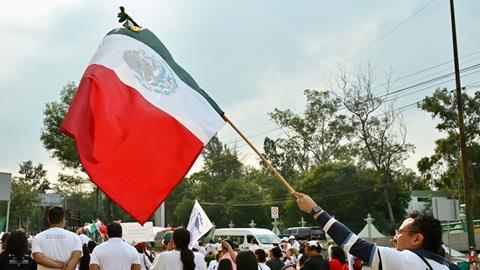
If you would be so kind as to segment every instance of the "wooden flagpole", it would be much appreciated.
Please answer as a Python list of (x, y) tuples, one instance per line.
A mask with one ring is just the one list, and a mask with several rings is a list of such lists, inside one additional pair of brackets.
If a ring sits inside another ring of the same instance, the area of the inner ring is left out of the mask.
[(289, 191), (291, 193), (296, 191), (289, 185), (289, 184), (282, 176), (271, 164), (258, 150), (244, 135), (224, 114), (222, 117), (242, 138), (255, 152), (261, 159), (263, 162), (267, 167), (276, 177)]

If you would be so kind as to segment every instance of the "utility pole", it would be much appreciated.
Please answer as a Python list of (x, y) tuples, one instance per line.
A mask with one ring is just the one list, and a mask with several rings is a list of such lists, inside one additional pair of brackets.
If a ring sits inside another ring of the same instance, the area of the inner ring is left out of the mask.
[(464, 124), (464, 110), (461, 89), (460, 73), (457, 43), (454, 6), (454, 1), (450, 0), (451, 21), (452, 27), (452, 35), (454, 59), (456, 86), (456, 93), (457, 103), (460, 147), (464, 194), (464, 200), (467, 224), (468, 240), (470, 250), (476, 250), (476, 246), (473, 223), (472, 198), (473, 181), (468, 168), (469, 158), (468, 160), (466, 145), (466, 140)]

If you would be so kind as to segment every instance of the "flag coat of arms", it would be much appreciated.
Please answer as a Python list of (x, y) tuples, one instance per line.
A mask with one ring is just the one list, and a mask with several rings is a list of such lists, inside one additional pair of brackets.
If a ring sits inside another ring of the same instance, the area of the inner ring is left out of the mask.
[(222, 119), (223, 112), (215, 102), (204, 92), (187, 72), (177, 64), (162, 42), (148, 28), (136, 33), (124, 28), (113, 30), (105, 36), (83, 76), (76, 94), (61, 128), (62, 132), (75, 140), (80, 160), (85, 170), (95, 184), (117, 204), (143, 225), (185, 176), (206, 144), (226, 122)]
[(187, 224), (187, 229), (190, 233), (191, 236), (190, 247), (197, 241), (213, 227), (213, 225), (203, 209), (200, 205), (196, 199), (195, 203), (190, 216), (188, 226)]

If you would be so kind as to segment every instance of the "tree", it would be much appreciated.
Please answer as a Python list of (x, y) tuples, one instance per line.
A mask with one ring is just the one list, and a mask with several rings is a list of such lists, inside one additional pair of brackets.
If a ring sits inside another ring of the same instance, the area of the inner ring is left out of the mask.
[[(386, 218), (383, 211), (379, 210), (384, 203), (382, 196), (383, 190), (376, 183), (378, 180), (379, 175), (374, 169), (360, 168), (350, 163), (340, 162), (330, 162), (318, 166), (299, 180), (298, 190), (307, 192), (311, 197), (331, 214), (340, 220), (354, 231), (358, 232), (365, 226), (363, 220), (370, 212), (375, 218), (377, 224), (381, 225), (384, 231), (388, 233), (392, 227), (390, 222), (386, 223)], [(404, 189), (399, 188), (395, 190), (398, 199), (392, 204), (394, 213), (398, 215), (403, 214), (409, 198), (408, 192)], [(289, 200), (287, 209), (298, 212), (295, 200)], [(295, 220), (299, 220), (300, 214), (289, 213), (290, 216), (295, 216)]]
[(76, 84), (72, 82), (68, 82), (61, 90), (59, 101), (47, 103), (44, 110), (44, 120), (40, 138), (45, 148), (51, 153), (52, 157), (57, 158), (63, 166), (74, 169), (81, 169), (81, 165), (79, 160), (75, 143), (73, 139), (62, 134), (60, 130), (61, 125), (70, 106), (77, 90)]
[(19, 170), (18, 172), (21, 176), (17, 178), (20, 181), (25, 183), (38, 191), (43, 193), (50, 188), (50, 183), (46, 177), (47, 171), (43, 168), (43, 164), (40, 163), (36, 166), (34, 166), (31, 160), (22, 162), (19, 166)]
[[(396, 200), (394, 190), (396, 185), (400, 184), (395, 177), (403, 168), (403, 162), (407, 157), (409, 153), (413, 151), (413, 145), (406, 142), (406, 128), (402, 120), (387, 102), (388, 94), (390, 90), (390, 79), (387, 75), (387, 81), (380, 87), (377, 83), (374, 68), (369, 64), (360, 67), (353, 75), (342, 71), (336, 84), (343, 93), (343, 104), (347, 110), (351, 113), (352, 124), (359, 139), (359, 153), (361, 161), (364, 161), (366, 165), (373, 166), (380, 176), (377, 186), (383, 188), (383, 194), (389, 217), (392, 223), (395, 224), (395, 218), (392, 206), (392, 201)], [(379, 97), (374, 95), (374, 89), (384, 88), (386, 94)], [(382, 107), (385, 108), (382, 114)]]
[(349, 158), (348, 151), (348, 142), (353, 134), (353, 128), (349, 122), (347, 116), (340, 113), (341, 100), (336, 97), (332, 97), (328, 91), (320, 91), (308, 89), (304, 91), (307, 100), (307, 105), (303, 117), (296, 114), (289, 109), (283, 111), (276, 109), (269, 114), (271, 119), (281, 127), (286, 129), (287, 138), (279, 138), (274, 141), (267, 137), (264, 142), (264, 150), (267, 157), (272, 160), (273, 164), (290, 174), (293, 166), (302, 173), (306, 172), (313, 166), (335, 160), (344, 160)]
[[(435, 187), (445, 190), (453, 194), (459, 198), (463, 196), (463, 184), (461, 171), (458, 126), (457, 106), (455, 95), (446, 89), (436, 89), (432, 96), (426, 97), (423, 102), (418, 104), (418, 107), (431, 114), (431, 117), (439, 121), (436, 128), (446, 136), (436, 140), (434, 154), (429, 157), (424, 157), (418, 161), (417, 166), (423, 178)], [(478, 176), (480, 173), (480, 129), (478, 128), (480, 124), (480, 90), (471, 95), (464, 93), (462, 97), (464, 101), (465, 128), (467, 149), (467, 153), (470, 162), (469, 166), (474, 179), (474, 186), (480, 184), (480, 180)], [(478, 209), (480, 197), (477, 193), (473, 192), (473, 209)], [(480, 212), (477, 210), (474, 215), (480, 216)]]
[[(34, 166), (31, 160), (20, 163), (19, 166), (19, 177), (13, 177), (11, 185), (10, 210), (9, 229), (20, 228), (30, 229), (30, 224), (35, 224), (39, 223), (35, 218), (35, 214), (38, 209), (37, 206), (40, 200), (38, 191), (46, 189), (48, 182), (45, 177), (47, 171), (43, 169), (43, 165), (40, 163), (36, 166)], [(1, 206), (1, 213), (6, 213), (7, 204), (6, 203)]]
[(76, 188), (80, 185), (84, 183), (85, 183), (85, 179), (77, 175), (68, 175), (63, 173), (59, 173), (58, 176), (57, 181), (53, 186), (53, 190), (59, 193), (66, 195), (70, 195), (74, 193), (76, 193)]

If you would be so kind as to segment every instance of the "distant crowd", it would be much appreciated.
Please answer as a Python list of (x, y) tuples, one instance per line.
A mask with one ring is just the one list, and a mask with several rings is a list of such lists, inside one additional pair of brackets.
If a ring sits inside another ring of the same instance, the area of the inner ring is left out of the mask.
[[(297, 241), (294, 236), (284, 237), (279, 243), (274, 242), (272, 248), (265, 250), (253, 237), (248, 250), (240, 250), (238, 244), (228, 239), (219, 239), (216, 243), (212, 241), (205, 246), (200, 242), (191, 243), (190, 232), (186, 229), (181, 227), (166, 233), (163, 237), (161, 251), (157, 254), (145, 243), (129, 244), (122, 240), (122, 225), (117, 222), (111, 222), (107, 227), (108, 240), (98, 244), (93, 241), (80, 230), (75, 233), (65, 230), (65, 210), (60, 207), (53, 207), (48, 212), (48, 220), (50, 227), (29, 240), (25, 231), (19, 229), (1, 236), (2, 250), (0, 257), (0, 270), (64, 269), (69, 270), (208, 270), (344, 270), (372, 269), (397, 270), (406, 269), (455, 270), (459, 267), (447, 260), (441, 252), (442, 240), (441, 223), (430, 215), (416, 212), (409, 215), (402, 224), (393, 239), (391, 247), (382, 247), (359, 238), (341, 223), (334, 219), (307, 195), (294, 192), (300, 209), (310, 214), (336, 244), (332, 243), (327, 245), (316, 240), (306, 241)], [(475, 262), (471, 262), (471, 269), (477, 269)]]

